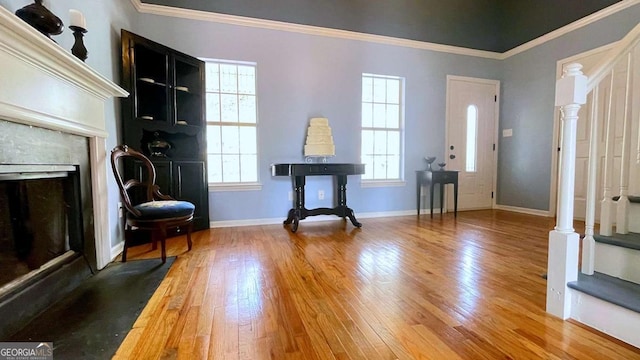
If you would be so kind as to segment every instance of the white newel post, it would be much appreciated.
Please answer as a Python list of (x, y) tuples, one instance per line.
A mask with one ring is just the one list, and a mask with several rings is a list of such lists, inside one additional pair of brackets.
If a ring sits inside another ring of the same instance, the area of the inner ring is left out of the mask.
[(577, 280), (578, 272), (579, 244), (579, 236), (573, 229), (573, 212), (575, 169), (576, 135), (578, 113), (581, 104), (586, 104), (586, 91), (587, 79), (580, 70), (583, 66), (579, 64), (571, 64), (566, 67), (562, 78), (556, 82), (556, 98), (555, 105), (561, 107), (562, 119), (562, 130), (561, 157), (559, 169), (559, 198), (556, 228), (549, 233), (546, 311), (563, 319), (567, 319), (570, 314), (571, 302), (570, 295), (566, 283)]

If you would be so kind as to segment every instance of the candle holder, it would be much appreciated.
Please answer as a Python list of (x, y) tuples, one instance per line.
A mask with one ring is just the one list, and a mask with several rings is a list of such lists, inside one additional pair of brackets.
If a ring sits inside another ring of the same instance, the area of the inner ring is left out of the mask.
[(71, 50), (72, 54), (84, 62), (88, 56), (88, 52), (83, 42), (84, 33), (88, 31), (81, 27), (72, 25), (68, 27), (73, 31), (73, 33), (75, 40), (74, 44)]

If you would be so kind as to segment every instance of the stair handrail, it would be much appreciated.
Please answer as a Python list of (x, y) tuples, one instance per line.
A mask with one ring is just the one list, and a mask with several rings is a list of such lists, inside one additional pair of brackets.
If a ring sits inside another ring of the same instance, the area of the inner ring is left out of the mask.
[(610, 72), (618, 62), (620, 60), (640, 42), (640, 23), (638, 23), (631, 31), (615, 44), (597, 64), (590, 73), (584, 74), (588, 77), (587, 86), (587, 94), (591, 92)]

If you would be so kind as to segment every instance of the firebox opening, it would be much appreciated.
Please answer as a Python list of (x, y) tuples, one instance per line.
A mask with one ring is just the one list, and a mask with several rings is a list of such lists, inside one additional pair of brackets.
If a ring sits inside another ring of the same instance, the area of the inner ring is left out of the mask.
[(83, 247), (82, 217), (78, 167), (71, 165), (0, 165), (0, 295), (10, 295), (6, 293), (18, 291), (45, 274), (47, 270), (55, 268), (52, 264), (59, 263), (61, 259), (74, 258), (73, 253), (82, 254)]

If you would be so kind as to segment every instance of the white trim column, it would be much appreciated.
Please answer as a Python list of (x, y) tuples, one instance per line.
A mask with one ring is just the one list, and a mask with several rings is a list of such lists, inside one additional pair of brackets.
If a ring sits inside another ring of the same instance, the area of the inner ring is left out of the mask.
[(562, 78), (557, 81), (556, 88), (556, 106), (561, 106), (563, 136), (561, 144), (561, 156), (559, 170), (559, 196), (556, 228), (550, 232), (549, 237), (546, 311), (563, 319), (567, 319), (570, 315), (571, 305), (571, 296), (566, 284), (571, 281), (577, 280), (579, 251), (579, 236), (573, 229), (573, 209), (575, 178), (575, 161), (577, 124), (580, 105), (586, 103), (586, 91), (587, 79), (580, 70), (582, 65), (573, 63), (567, 66)]

